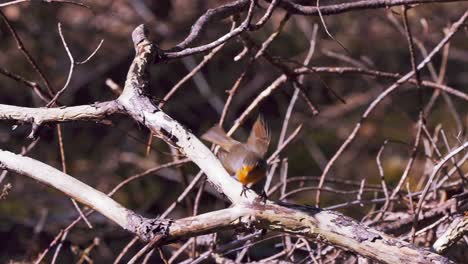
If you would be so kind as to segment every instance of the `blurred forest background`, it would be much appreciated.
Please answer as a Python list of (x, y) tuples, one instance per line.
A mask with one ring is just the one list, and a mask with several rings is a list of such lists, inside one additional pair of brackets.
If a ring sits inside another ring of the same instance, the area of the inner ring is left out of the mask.
[[(98, 1), (82, 1), (89, 9), (68, 3), (31, 1), (0, 8), (48, 80), (53, 91), (61, 90), (67, 78), (70, 62), (59, 35), (57, 23), (61, 23), (64, 36), (71, 52), (77, 61), (83, 60), (104, 40), (103, 44), (89, 62), (75, 67), (69, 86), (59, 101), (61, 105), (72, 106), (114, 99), (119, 95), (106, 84), (110, 80), (123, 87), (129, 65), (134, 55), (131, 33), (138, 24), (145, 23), (161, 49), (171, 48), (186, 37), (192, 24), (207, 10), (229, 2), (209, 0), (140, 0), (136, 1), (102, 0)], [(350, 67), (404, 74), (412, 70), (408, 46), (404, 30), (401, 6), (350, 12), (324, 17), (327, 28), (335, 39), (328, 36), (319, 16), (293, 16), (285, 23), (284, 28), (267, 49), (269, 55), (283, 59), (292, 67), (305, 59), (316, 26), (315, 50), (309, 65), (315, 67)], [(305, 75), (303, 87), (309, 99), (320, 112), (315, 116), (300, 95), (291, 116), (288, 135), (301, 123), (301, 133), (280, 153), (271, 186), (275, 186), (286, 168), (288, 178), (306, 176), (311, 180), (291, 182), (286, 192), (303, 187), (316, 187), (325, 165), (349, 135), (370, 103), (396, 80), (356, 74), (316, 73)], [(330, 171), (324, 186), (336, 191), (323, 191), (320, 206), (325, 207), (337, 205), (358, 199), (367, 200), (384, 197), (376, 157), (384, 142), (388, 141), (380, 157), (387, 187), (391, 190), (396, 186), (411, 156), (420, 109), (420, 95), (415, 84), (404, 84), (380, 103), (363, 124), (354, 142), (338, 159)], [(127, 178), (180, 157), (161, 140), (153, 140), (150, 154), (146, 154), (149, 131), (126, 117), (114, 117), (104, 122), (82, 122), (61, 124), (67, 173), (105, 193)], [(228, 130), (234, 121), (267, 86), (283, 73), (261, 57), (248, 68), (252, 51), (238, 60), (234, 60), (244, 48), (242, 40), (238, 37), (231, 40), (192, 78), (183, 84), (164, 107), (164, 111), (199, 136), (219, 121), (228, 93), (243, 72), (247, 70), (227, 114), (224, 126)], [(56, 235), (76, 217), (77, 213), (68, 197), (29, 178), (8, 173), (0, 184), (4, 192), (0, 201), (0, 262), (33, 260), (47, 248)], [(173, 203), (198, 171), (195, 165), (188, 163), (180, 167), (164, 169), (130, 183), (116, 193), (113, 197), (125, 206), (149, 217), (157, 217)], [(57, 263), (78, 262), (84, 255), (99, 263), (110, 263), (133, 237), (100, 215), (95, 214), (89, 218), (95, 227), (91, 230), (83, 223), (72, 229), (64, 241)], [(431, 103), (434, 89), (422, 87), (422, 97), (428, 133), (435, 137), (443, 157), (448, 151), (439, 135), (442, 128), (451, 147), (464, 143), (468, 121), (468, 103), (451, 95), (440, 96)], [(408, 19), (414, 39), (429, 52), (444, 36), (444, 32), (468, 7), (467, 2), (416, 5), (408, 11)], [(421, 72), (421, 78), (443, 84), (468, 93), (468, 32), (465, 27), (452, 38), (449, 45), (432, 60), (432, 74), (426, 66)], [(285, 83), (257, 106), (233, 137), (246, 140), (251, 125), (259, 113), (268, 121), (272, 135), (271, 154), (277, 145), (286, 112), (295, 88), (290, 83)], [(171, 88), (204, 59), (204, 53), (152, 66), (151, 93), (156, 101), (161, 101)], [(43, 86), (42, 80), (21, 53), (4, 20), (0, 24), (0, 67)], [(43, 103), (30, 88), (0, 73), (0, 104), (43, 108)], [(38, 143), (27, 155), (62, 170), (56, 126), (40, 127)], [(27, 138), (31, 131), (31, 126), (2, 121), (0, 125), (0, 148), (18, 153), (33, 140)], [(410, 192), (421, 190), (433, 165), (428, 160), (438, 161), (438, 156), (427, 158), (431, 143), (422, 138), (409, 178)], [(248, 34), (259, 45), (277, 30), (286, 13), (279, 7), (262, 29)], [(227, 207), (228, 203), (206, 185), (197, 214)], [(211, 23), (196, 45), (210, 42), (229, 31), (232, 22), (229, 18)], [(380, 203), (355, 203), (335, 209), (356, 219), (361, 219)], [(169, 214), (173, 219), (191, 215), (198, 187)], [(310, 188), (287, 196), (287, 201), (315, 205), (316, 189)], [(252, 261), (276, 253), (274, 239), (251, 251)], [(168, 256), (183, 243), (162, 247)], [(417, 45), (415, 61), (420, 62), (423, 57)], [(366, 186), (360, 198), (359, 187), (364, 179)], [(320, 1), (322, 6), (344, 1)], [(259, 19), (265, 10), (259, 9), (254, 18)], [(51, 262), (54, 248), (44, 258)], [(269, 198), (280, 199), (280, 192), (275, 192)], [(179, 260), (186, 259), (191, 254), (189, 249)], [(266, 8), (269, 2), (259, 1), (260, 6)], [(401, 204), (401, 211), (408, 211), (406, 204)], [(227, 242), (232, 234), (228, 232), (224, 238)], [(142, 244), (129, 250), (135, 253)], [(133, 253), (128, 253), (122, 260), (127, 260)]]

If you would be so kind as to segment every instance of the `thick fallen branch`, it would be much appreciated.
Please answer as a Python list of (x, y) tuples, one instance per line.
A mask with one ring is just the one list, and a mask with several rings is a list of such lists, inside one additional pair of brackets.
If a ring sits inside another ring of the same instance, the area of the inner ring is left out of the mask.
[(465, 216), (460, 216), (456, 217), (449, 227), (442, 236), (437, 239), (437, 240), (433, 245), (433, 249), (437, 252), (441, 254), (445, 253), (449, 248), (453, 245), (465, 235), (468, 234), (468, 215), (463, 215)]
[(397, 240), (366, 226), (361, 225), (352, 219), (336, 212), (320, 209), (313, 207), (271, 202), (264, 204), (260, 202), (242, 203), (230, 208), (173, 221), (161, 219), (147, 219), (124, 207), (103, 193), (52, 167), (36, 160), (9, 152), (0, 150), (0, 167), (27, 176), (53, 187), (65, 193), (69, 196), (101, 213), (105, 216), (125, 229), (137, 235), (144, 241), (149, 241), (155, 236), (162, 236), (163, 238), (160, 243), (169, 243), (176, 240), (241, 227), (245, 229), (265, 229), (289, 233), (339, 246), (384, 263), (448, 263), (448, 260), (441, 256), (421, 248), (415, 247), (409, 243)]
[(261, 228), (302, 236), (327, 243), (340, 246), (366, 257), (371, 258), (383, 263), (450, 263), (444, 257), (390, 237), (377, 231), (359, 224), (352, 219), (336, 212), (323, 210), (312, 207), (281, 203), (269, 203), (265, 205), (260, 203), (245, 205), (239, 205), (235, 207), (175, 221), (170, 227), (168, 239), (191, 236), (210, 232), (214, 230), (218, 231), (239, 226)]

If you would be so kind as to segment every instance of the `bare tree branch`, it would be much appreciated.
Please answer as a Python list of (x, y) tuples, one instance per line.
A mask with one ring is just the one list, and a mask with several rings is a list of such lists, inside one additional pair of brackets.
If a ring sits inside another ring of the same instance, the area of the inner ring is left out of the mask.
[[(136, 56), (129, 70), (125, 87), (120, 97), (115, 101), (104, 103), (92, 111), (86, 106), (48, 109), (42, 113), (38, 114), (40, 122), (47, 122), (54, 118), (66, 121), (97, 118), (96, 111), (101, 108), (111, 111), (127, 113), (130, 117), (146, 126), (159, 137), (180, 150), (203, 170), (211, 183), (234, 203), (234, 207), (196, 216), (173, 221), (161, 219), (148, 219), (125, 208), (107, 196), (70, 176), (38, 161), (6, 151), (0, 151), (0, 163), (2, 168), (28, 176), (53, 187), (82, 203), (95, 209), (123, 228), (137, 235), (145, 241), (153, 240), (151, 246), (180, 239), (237, 227), (252, 228), (264, 228), (304, 236), (310, 239), (317, 239), (339, 246), (384, 263), (425, 263), (429, 260), (438, 263), (448, 263), (447, 259), (423, 249), (419, 249), (372, 229), (359, 224), (353, 220), (338, 213), (310, 207), (268, 201), (264, 203), (257, 201), (257, 195), (252, 191), (248, 191), (246, 197), (240, 195), (242, 188), (241, 184), (230, 177), (211, 151), (181, 125), (160, 110), (145, 94), (149, 77), (148, 68), (157, 56), (158, 49), (148, 39), (143, 26), (138, 26), (132, 36), (135, 44)], [(32, 114), (19, 115), (16, 108), (13, 112), (18, 120), (28, 121)], [(77, 110), (84, 112), (86, 117), (76, 115)], [(8, 110), (11, 106), (2, 106), (1, 112)], [(110, 112), (101, 110), (99, 114), (104, 116)]]
[(88, 105), (53, 108), (36, 108), (22, 107), (0, 104), (0, 119), (5, 120), (13, 120), (36, 124), (39, 125), (47, 123), (68, 122), (73, 121), (96, 120), (101, 120), (106, 117), (121, 112), (116, 101), (110, 101), (108, 102), (96, 103), (92, 105)]

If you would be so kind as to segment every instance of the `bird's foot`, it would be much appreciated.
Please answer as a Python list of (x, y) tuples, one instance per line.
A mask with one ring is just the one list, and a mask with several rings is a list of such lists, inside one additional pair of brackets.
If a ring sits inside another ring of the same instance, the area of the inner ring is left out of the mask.
[(268, 198), (266, 193), (265, 190), (262, 190), (262, 191), (259, 196), (255, 199), (256, 202), (260, 202), (261, 203), (266, 204)]
[(240, 195), (246, 197), (247, 199), (247, 195), (246, 192), (251, 189), (249, 188), (245, 185), (243, 185), (243, 188)]
[(263, 188), (262, 191), (260, 195), (261, 201), (262, 203), (266, 204), (266, 202), (268, 198), (268, 197), (266, 192)]

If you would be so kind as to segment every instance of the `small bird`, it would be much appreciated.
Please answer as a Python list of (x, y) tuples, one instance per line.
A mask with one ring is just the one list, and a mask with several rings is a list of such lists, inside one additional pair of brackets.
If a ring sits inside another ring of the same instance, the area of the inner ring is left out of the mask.
[(248, 184), (253, 184), (265, 177), (267, 170), (267, 163), (264, 157), (268, 149), (270, 141), (270, 134), (266, 124), (262, 117), (260, 115), (255, 122), (248, 138), (247, 142), (243, 143), (236, 140), (227, 135), (221, 127), (215, 126), (210, 129), (204, 134), (202, 136), (203, 139), (220, 146), (222, 148), (218, 153), (218, 157), (228, 173), (235, 177), (244, 185), (244, 189), (242, 193), (245, 193)]

